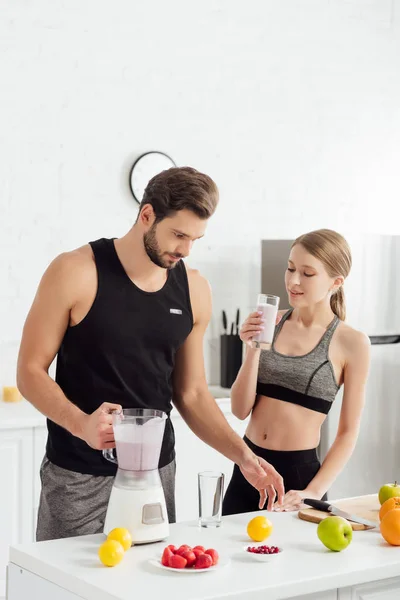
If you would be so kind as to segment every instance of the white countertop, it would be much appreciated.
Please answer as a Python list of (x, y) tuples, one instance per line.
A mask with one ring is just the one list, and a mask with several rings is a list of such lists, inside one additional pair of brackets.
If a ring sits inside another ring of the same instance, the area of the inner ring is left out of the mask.
[[(250, 543), (246, 534), (246, 524), (258, 512), (224, 517), (222, 526), (217, 529), (200, 529), (195, 522), (172, 525), (168, 542), (131, 547), (119, 565), (113, 568), (102, 567), (97, 556), (98, 547), (106, 537), (102, 535), (78, 537), (19, 546), (10, 548), (11, 562), (62, 587), (86, 600), (129, 600), (162, 596), (176, 600), (201, 600), (234, 597), (238, 599), (251, 598), (255, 600), (285, 598), (400, 576), (400, 547), (391, 547), (385, 543), (378, 529), (354, 532), (353, 540), (347, 549), (339, 553), (328, 551), (317, 538), (316, 525), (299, 519), (296, 513), (267, 513), (274, 525), (274, 531), (266, 543), (281, 546), (284, 551), (271, 563), (256, 562), (243, 552), (242, 547)], [(229, 564), (214, 572), (192, 573), (166, 571), (151, 565), (149, 561), (160, 554), (167, 543), (197, 545), (216, 548), (222, 557), (231, 559)]]
[(9, 403), (0, 401), (0, 430), (39, 427), (46, 425), (46, 419), (31, 403), (24, 399), (15, 403)]
[[(8, 403), (0, 400), (0, 430), (11, 429), (29, 428), (34, 427), (46, 427), (46, 417), (36, 410), (31, 403), (24, 399), (15, 403)], [(230, 413), (230, 400), (229, 395), (230, 391), (218, 386), (208, 386), (212, 395), (213, 395), (224, 414)], [(170, 416), (173, 420), (182, 418), (177, 410), (173, 409)]]

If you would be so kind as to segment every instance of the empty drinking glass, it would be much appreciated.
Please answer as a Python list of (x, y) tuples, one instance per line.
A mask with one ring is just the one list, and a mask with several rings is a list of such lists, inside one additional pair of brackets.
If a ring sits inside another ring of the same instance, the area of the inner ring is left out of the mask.
[(224, 474), (220, 472), (208, 471), (198, 473), (199, 514), (199, 524), (203, 527), (219, 527), (221, 524), (222, 502), (224, 487)]

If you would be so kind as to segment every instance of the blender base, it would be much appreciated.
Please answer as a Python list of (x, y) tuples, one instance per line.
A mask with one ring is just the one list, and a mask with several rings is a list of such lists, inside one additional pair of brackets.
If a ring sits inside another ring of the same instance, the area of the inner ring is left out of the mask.
[(139, 544), (150, 543), (165, 540), (169, 535), (169, 525), (164, 493), (162, 486), (145, 489), (123, 489), (113, 486), (111, 492), (104, 527), (104, 534), (108, 535), (111, 530), (118, 527), (124, 527), (130, 532), (133, 544)]

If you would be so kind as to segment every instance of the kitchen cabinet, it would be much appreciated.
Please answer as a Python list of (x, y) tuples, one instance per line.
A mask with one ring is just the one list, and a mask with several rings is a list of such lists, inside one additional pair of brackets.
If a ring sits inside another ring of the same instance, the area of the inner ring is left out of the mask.
[(338, 594), (337, 590), (330, 590), (325, 592), (320, 592), (299, 596), (294, 598), (293, 600), (338, 600)]
[(381, 581), (363, 584), (339, 590), (338, 600), (398, 600), (400, 597), (400, 577), (396, 577), (394, 578), (388, 579)]
[(37, 516), (39, 504), (41, 487), (40, 474), (40, 468), (45, 452), (47, 437), (47, 427), (37, 427), (33, 429), (33, 481), (32, 524), (32, 539), (34, 540), (36, 536), (36, 532)]
[(32, 435), (30, 430), (20, 429), (11, 429), (2, 431), (0, 428), (0, 454), (2, 469), (2, 484), (0, 494), (0, 598), (5, 596), (6, 566), (8, 561), (9, 545), (32, 541), (31, 530), (31, 504), (30, 500), (32, 495)]

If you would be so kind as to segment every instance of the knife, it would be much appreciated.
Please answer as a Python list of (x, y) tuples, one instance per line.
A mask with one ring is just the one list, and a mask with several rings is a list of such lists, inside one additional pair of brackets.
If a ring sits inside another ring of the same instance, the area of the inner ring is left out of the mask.
[(227, 318), (225, 310), (223, 310), (222, 313), (222, 319), (224, 331), (225, 334), (227, 334), (227, 326), (228, 328), (227, 322)]
[(240, 315), (240, 311), (241, 310), (237, 309), (236, 316), (236, 335), (240, 334), (239, 333), (239, 325)]
[(379, 523), (372, 521), (368, 520), (346, 512), (332, 505), (328, 502), (320, 500), (305, 498), (302, 502), (318, 510), (329, 513), (333, 515), (340, 516), (350, 521), (362, 524), (369, 527), (377, 527)]

